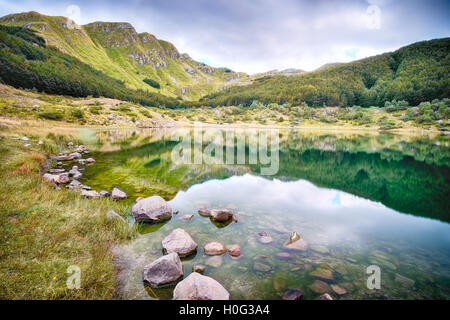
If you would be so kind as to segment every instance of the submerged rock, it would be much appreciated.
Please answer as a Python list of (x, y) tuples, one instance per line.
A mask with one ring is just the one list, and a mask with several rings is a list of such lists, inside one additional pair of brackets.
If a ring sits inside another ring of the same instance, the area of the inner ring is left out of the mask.
[(192, 271), (195, 272), (202, 274), (206, 271), (206, 267), (202, 265), (195, 265), (192, 267)]
[(311, 244), (310, 249), (313, 251), (323, 254), (329, 254), (330, 252), (328, 248), (322, 245), (312, 245)]
[(285, 252), (281, 252), (281, 253), (276, 254), (276, 258), (280, 260), (291, 260), (292, 258), (292, 257), (289, 253)]
[(321, 300), (333, 300), (333, 298), (327, 293), (323, 294), (318, 298)]
[(213, 256), (209, 258), (206, 260), (206, 264), (215, 268), (217, 268), (221, 266), (222, 264), (222, 256), (218, 255), (217, 256)]
[(159, 196), (152, 196), (141, 200), (133, 204), (131, 208), (131, 212), (137, 223), (157, 223), (165, 221), (171, 218), (172, 214), (172, 208), (164, 199)]
[(329, 281), (333, 280), (333, 271), (323, 266), (319, 266), (319, 267), (311, 272), (310, 271), (310, 276), (324, 280), (328, 280)]
[(189, 233), (187, 233), (184, 229), (178, 228), (171, 231), (162, 241), (163, 250), (167, 253), (175, 252), (182, 257), (187, 256), (195, 252), (198, 246), (196, 242), (192, 238)]
[(192, 219), (194, 215), (192, 214), (186, 214), (182, 216), (179, 218), (182, 220), (188, 221)]
[(320, 280), (316, 280), (309, 286), (308, 286), (312, 291), (319, 294), (323, 294), (331, 290), (331, 289), (328, 284)]
[(400, 283), (407, 287), (413, 287), (415, 285), (415, 281), (399, 274), (397, 272), (395, 275), (395, 281)]
[(284, 294), (282, 298), (284, 300), (301, 300), (303, 297), (303, 293), (301, 290), (297, 289), (293, 288), (295, 289), (288, 289)]
[(289, 240), (284, 246), (285, 249), (299, 251), (305, 251), (308, 249), (308, 245), (306, 241), (302, 239), (298, 233), (297, 232), (293, 232), (290, 236)]
[(269, 236), (265, 231), (261, 231), (256, 234), (256, 236), (259, 242), (263, 244), (269, 244), (275, 241), (274, 240), (271, 236)]
[(232, 245), (228, 250), (228, 254), (233, 258), (239, 258), (243, 255), (242, 254), (240, 250), (240, 247), (237, 245)]
[(337, 294), (339, 295), (343, 295), (347, 294), (347, 290), (344, 288), (340, 286), (335, 284), (331, 284), (330, 286), (333, 291)]
[(218, 282), (212, 278), (200, 274), (196, 272), (194, 272), (177, 284), (174, 290), (173, 297), (174, 300), (229, 300), (230, 296), (229, 292)]
[(261, 255), (253, 258), (253, 269), (256, 271), (264, 272), (268, 272), (272, 270), (273, 264), (271, 260), (266, 256)]
[(183, 276), (183, 270), (181, 261), (179, 257), (176, 253), (171, 253), (161, 257), (145, 267), (143, 271), (143, 278), (144, 282), (148, 284), (154, 288), (174, 282)]
[(218, 242), (209, 242), (211, 243), (207, 243), (204, 247), (204, 251), (206, 255), (221, 255), (227, 252), (226, 248), (225, 247), (222, 243)]
[(114, 187), (111, 193), (111, 198), (114, 200), (122, 200), (127, 198), (127, 195), (125, 191), (117, 187)]

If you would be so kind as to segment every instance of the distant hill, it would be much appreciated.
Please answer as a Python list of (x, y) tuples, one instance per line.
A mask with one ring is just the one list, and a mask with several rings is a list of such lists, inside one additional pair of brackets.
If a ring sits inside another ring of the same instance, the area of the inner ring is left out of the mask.
[(318, 71), (328, 69), (328, 68), (338, 66), (343, 64), (345, 63), (341, 63), (338, 62), (334, 63), (329, 63), (325, 64), (314, 70), (314, 71)]
[[(37, 35), (32, 30), (21, 27), (0, 25), (0, 82), (19, 88), (31, 89), (52, 94), (76, 97), (100, 96), (139, 103), (145, 106), (163, 106), (174, 108), (192, 106), (194, 102), (178, 99), (147, 90), (134, 90), (129, 88), (120, 80), (113, 78), (72, 56), (65, 53), (54, 47), (47, 47), (44, 39)], [(156, 85), (148, 80), (151, 85)]]
[(249, 106), (256, 100), (265, 103), (290, 103), (294, 105), (305, 103), (310, 106), (384, 106), (386, 101), (399, 100), (405, 100), (411, 105), (416, 105), (421, 102), (450, 97), (450, 37), (428, 41), (418, 42), (395, 51), (349, 63), (341, 64), (326, 65), (312, 72), (290, 77), (278, 75), (267, 75), (255, 80), (252, 84), (246, 86), (232, 87), (204, 98), (203, 100), (212, 106), (225, 105), (240, 105)]
[(174, 45), (169, 42), (158, 39), (150, 33), (137, 33), (132, 24), (121, 22), (95, 22), (83, 26), (79, 26), (66, 17), (56, 17), (43, 15), (37, 12), (14, 14), (0, 18), (0, 24), (23, 27), (34, 31), (45, 40), (46, 45), (55, 47), (62, 52), (83, 62), (111, 77), (121, 81), (127, 88), (161, 93), (167, 96), (195, 100), (206, 94), (214, 92), (223, 87), (232, 85), (246, 78), (247, 74), (234, 72), (226, 68), (214, 68), (203, 63), (195, 61), (186, 54), (181, 54)]

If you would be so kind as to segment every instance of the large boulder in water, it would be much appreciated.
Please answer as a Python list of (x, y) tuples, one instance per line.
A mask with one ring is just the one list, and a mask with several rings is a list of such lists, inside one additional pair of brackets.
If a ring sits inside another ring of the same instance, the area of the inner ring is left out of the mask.
[(143, 271), (143, 278), (144, 282), (154, 288), (169, 284), (174, 282), (183, 276), (183, 270), (181, 261), (179, 257), (176, 253), (171, 253), (161, 257), (145, 267)]
[(219, 242), (209, 242), (211, 243), (207, 243), (204, 247), (204, 251), (206, 255), (221, 255), (227, 252), (227, 250), (223, 244)]
[(137, 223), (156, 223), (164, 221), (170, 219), (172, 215), (172, 208), (164, 199), (159, 196), (153, 196), (140, 200), (134, 204), (131, 208), (131, 212)]
[(169, 253), (175, 252), (182, 257), (187, 256), (191, 254), (196, 251), (198, 245), (192, 238), (189, 233), (187, 233), (184, 229), (178, 228), (173, 230), (162, 240), (162, 244), (164, 252)]
[(218, 282), (212, 278), (207, 276), (202, 275), (196, 272), (193, 272), (187, 277), (176, 285), (173, 296), (173, 300), (229, 300), (230, 296), (229, 292)]
[(232, 219), (233, 219), (234, 215), (233, 214), (230, 210), (222, 209), (218, 210), (214, 209), (210, 211), (212, 219), (218, 222), (226, 222)]

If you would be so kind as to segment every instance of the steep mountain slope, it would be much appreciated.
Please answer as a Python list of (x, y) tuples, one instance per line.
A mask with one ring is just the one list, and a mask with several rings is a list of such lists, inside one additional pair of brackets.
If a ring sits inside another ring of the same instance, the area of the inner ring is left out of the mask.
[(281, 104), (286, 103), (298, 105), (304, 102), (311, 106), (350, 106), (357, 105), (365, 107), (372, 106), (384, 106), (386, 101), (397, 100), (405, 100), (411, 105), (416, 105), (421, 102), (450, 97), (450, 38), (439, 39), (415, 43), (391, 53), (387, 53), (354, 62), (339, 65), (296, 76), (269, 76), (257, 79), (249, 86), (232, 87), (203, 99), (212, 105), (237, 105), (242, 104), (249, 107), (255, 99), (266, 104), (272, 102)]
[(129, 101), (148, 106), (185, 107), (189, 106), (194, 102), (177, 99), (160, 94), (142, 90), (133, 90), (124, 86), (123, 82), (106, 75), (74, 57), (64, 53), (54, 47), (47, 47), (44, 40), (31, 30), (20, 27), (15, 27), (0, 25), (0, 82), (19, 88), (34, 89), (52, 94), (65, 95), (76, 97), (101, 96)]
[(214, 92), (223, 87), (232, 85), (246, 78), (246, 74), (233, 72), (225, 68), (214, 68), (202, 63), (194, 61), (186, 54), (180, 54), (175, 46), (167, 41), (159, 40), (153, 35), (148, 33), (142, 33), (138, 34), (131, 24), (125, 23), (96, 22), (83, 26), (79, 26), (71, 20), (64, 17), (56, 17), (46, 16), (33, 11), (19, 14), (13, 14), (0, 18), (0, 24), (23, 27), (35, 30), (46, 42), (50, 46), (54, 46), (64, 53), (76, 58), (109, 76), (123, 82), (126, 87), (136, 90), (138, 89), (161, 93), (169, 96), (195, 100), (206, 94)]

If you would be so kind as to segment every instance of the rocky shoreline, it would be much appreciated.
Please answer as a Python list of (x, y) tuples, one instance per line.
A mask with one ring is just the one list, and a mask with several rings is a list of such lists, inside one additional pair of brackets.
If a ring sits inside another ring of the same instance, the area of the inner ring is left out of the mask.
[[(206, 265), (193, 265), (191, 274), (184, 279), (182, 258), (188, 257), (196, 253), (199, 247), (197, 243), (187, 231), (180, 227), (169, 232), (161, 242), (163, 255), (145, 266), (142, 270), (142, 280), (145, 285), (155, 289), (174, 285), (173, 300), (230, 300), (230, 294), (218, 281), (203, 274), (209, 266), (217, 269), (222, 263), (222, 255), (228, 254), (231, 259), (238, 259), (243, 256), (240, 247), (235, 244), (227, 246), (213, 239), (202, 246), (205, 255), (211, 257), (206, 261)], [(111, 191), (104, 190), (96, 191), (80, 182), (86, 167), (97, 162), (92, 158), (82, 158), (90, 153), (84, 145), (75, 145), (70, 141), (66, 147), (70, 150), (49, 157), (44, 167), (42, 176), (45, 181), (54, 185), (55, 189), (61, 190), (64, 185), (67, 189), (80, 192), (83, 197), (88, 199), (105, 198), (109, 197), (117, 201), (127, 199), (127, 193), (118, 187), (114, 187)], [(145, 198), (137, 198), (130, 208), (130, 213), (137, 224), (159, 224), (171, 219), (173, 215), (179, 212), (173, 212), (169, 203), (159, 196), (152, 196)], [(322, 291), (330, 289), (340, 295), (345, 294), (346, 290), (336, 285), (329, 286), (325, 281), (333, 280), (329, 270), (317, 270), (312, 271), (310, 275), (318, 279), (309, 287), (313, 291), (321, 294), (319, 299), (326, 300), (332, 299), (331, 295)], [(290, 251), (305, 251), (309, 249), (325, 253), (326, 248), (310, 248), (307, 242), (296, 232), (292, 232), (283, 247), (284, 251), (277, 254), (276, 258), (280, 260), (291, 260)], [(199, 216), (209, 218), (213, 224), (219, 227), (224, 227), (233, 222), (238, 224), (238, 218), (233, 212), (227, 209), (208, 209), (202, 206), (198, 211)], [(253, 259), (253, 269), (258, 272), (266, 272), (272, 270), (272, 264), (266, 256), (258, 256)], [(289, 288), (283, 295), (283, 300), (300, 300), (304, 297), (302, 290), (295, 288)], [(265, 230), (255, 234), (257, 241), (263, 245), (268, 245), (275, 241)], [(118, 219), (124, 221), (126, 220), (113, 210), (109, 210), (106, 214), (107, 219)], [(180, 217), (181, 220), (189, 221), (195, 215), (191, 214)], [(57, 166), (51, 166), (55, 161)]]

